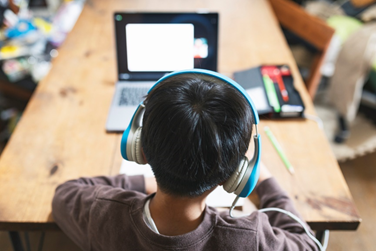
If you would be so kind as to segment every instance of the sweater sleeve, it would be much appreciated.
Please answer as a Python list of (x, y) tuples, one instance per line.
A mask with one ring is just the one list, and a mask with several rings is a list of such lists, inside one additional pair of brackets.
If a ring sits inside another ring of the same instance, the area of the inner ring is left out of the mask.
[[(317, 245), (309, 237), (305, 232), (302, 226), (297, 222), (295, 220), (284, 214), (279, 212), (269, 212), (265, 213), (260, 213), (258, 228), (258, 238), (260, 250), (318, 250)], [(274, 207), (286, 210), (301, 218), (300, 216), (294, 207), (292, 201), (284, 191), (283, 191), (274, 178), (269, 178), (258, 185), (256, 191), (260, 199), (260, 208), (267, 208)]]
[(127, 176), (122, 174), (117, 176), (107, 177), (104, 176), (91, 178), (80, 178), (76, 180), (71, 180), (64, 183), (57, 187), (52, 204), (52, 212), (54, 220), (61, 229), (66, 234), (83, 250), (90, 250), (88, 236), (90, 216), (91, 207), (95, 201), (98, 189), (106, 189), (121, 188), (127, 190), (131, 190), (145, 193), (145, 185), (143, 176)]

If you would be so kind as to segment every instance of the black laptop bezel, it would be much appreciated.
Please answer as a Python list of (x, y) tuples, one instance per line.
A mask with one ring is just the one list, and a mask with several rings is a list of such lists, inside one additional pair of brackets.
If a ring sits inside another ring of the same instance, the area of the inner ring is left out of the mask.
[(194, 36), (200, 37), (203, 32), (211, 34), (206, 34), (208, 42), (209, 53), (207, 58), (203, 59), (194, 58), (194, 68), (199, 68), (217, 71), (218, 49), (218, 35), (219, 17), (218, 13), (185, 13), (147, 12), (115, 12), (113, 16), (115, 25), (116, 52), (117, 56), (118, 81), (131, 80), (138, 80), (142, 81), (153, 80), (157, 80), (168, 72), (132, 72), (128, 70), (127, 61), (126, 40), (125, 25), (131, 23), (192, 23), (195, 28)]

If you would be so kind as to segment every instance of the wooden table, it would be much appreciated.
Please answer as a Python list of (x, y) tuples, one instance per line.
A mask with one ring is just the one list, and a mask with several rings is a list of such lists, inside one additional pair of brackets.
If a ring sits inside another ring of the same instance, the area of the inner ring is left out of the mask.
[[(231, 77), (234, 71), (245, 69), (262, 64), (289, 64), (292, 70), (296, 86), (303, 98), (307, 114), (315, 114), (314, 108), (300, 76), (293, 58), (268, 2), (263, 0), (239, 0), (234, 2), (213, 0), (203, 1), (166, 0), (162, 1), (146, 0), (129, 1), (121, 0), (95, 0), (87, 2), (81, 15), (73, 30), (59, 50), (59, 55), (53, 62), (53, 68), (47, 77), (39, 84), (1, 157), (0, 164), (0, 230), (19, 231), (58, 229), (51, 215), (51, 203), (56, 186), (65, 181), (83, 176), (110, 175), (118, 173), (121, 164), (120, 147), (120, 134), (106, 133), (105, 124), (113, 93), (117, 75), (116, 68), (114, 30), (112, 17), (113, 11), (193, 11), (204, 9), (220, 13), (219, 52), (218, 71)], [(355, 230), (361, 221), (346, 183), (335, 158), (323, 133), (314, 121), (306, 120), (262, 121), (260, 128), (263, 147), (262, 159), (291, 197), (298, 210), (311, 227), (316, 230), (330, 229)], [(289, 174), (262, 129), (266, 125), (270, 127), (281, 144), (295, 169), (295, 175)]]

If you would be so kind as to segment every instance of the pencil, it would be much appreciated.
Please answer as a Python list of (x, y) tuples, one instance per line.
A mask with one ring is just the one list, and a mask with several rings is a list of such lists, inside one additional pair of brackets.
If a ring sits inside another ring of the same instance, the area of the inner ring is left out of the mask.
[(280, 145), (275, 137), (269, 128), (270, 127), (266, 127), (268, 126), (264, 127), (264, 130), (268, 137), (272, 143), (277, 152), (281, 158), (287, 169), (291, 174), (294, 174), (294, 169), (291, 164), (288, 160)]
[(281, 109), (278, 99), (278, 97), (273, 82), (268, 75), (263, 75), (263, 80), (267, 96), (268, 99), (270, 104), (273, 108), (276, 113), (279, 113)]

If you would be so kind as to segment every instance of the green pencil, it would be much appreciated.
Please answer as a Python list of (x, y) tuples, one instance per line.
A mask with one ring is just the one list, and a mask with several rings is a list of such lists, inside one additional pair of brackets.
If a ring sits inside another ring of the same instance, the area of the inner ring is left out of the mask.
[(267, 96), (268, 99), (270, 104), (273, 108), (276, 113), (279, 113), (281, 110), (276, 90), (273, 82), (268, 75), (263, 75), (263, 79), (266, 92)]
[(264, 127), (264, 130), (268, 137), (272, 143), (274, 147), (278, 153), (286, 167), (291, 174), (294, 174), (294, 169), (291, 164), (288, 160), (280, 145), (273, 134), (269, 128), (270, 127), (266, 127), (268, 126)]

